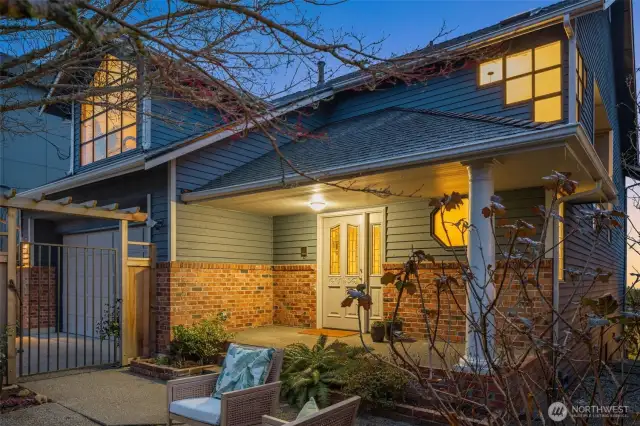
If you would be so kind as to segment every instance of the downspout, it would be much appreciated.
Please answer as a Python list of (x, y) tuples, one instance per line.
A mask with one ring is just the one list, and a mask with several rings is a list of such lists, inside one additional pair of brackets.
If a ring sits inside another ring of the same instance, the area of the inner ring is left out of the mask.
[(70, 136), (70, 167), (67, 175), (74, 175), (75, 146), (74, 133), (75, 127), (75, 102), (72, 102), (71, 107), (71, 113)]

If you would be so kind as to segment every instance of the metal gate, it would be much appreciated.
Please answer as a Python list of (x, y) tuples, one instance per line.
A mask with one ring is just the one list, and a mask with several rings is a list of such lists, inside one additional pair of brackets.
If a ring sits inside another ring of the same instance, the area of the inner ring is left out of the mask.
[(116, 364), (120, 363), (121, 293), (118, 281), (118, 251), (113, 248), (86, 247), (56, 244), (22, 242), (19, 246), (19, 265), (17, 272), (17, 291), (19, 302), (17, 340), (18, 375), (22, 376), (84, 367)]

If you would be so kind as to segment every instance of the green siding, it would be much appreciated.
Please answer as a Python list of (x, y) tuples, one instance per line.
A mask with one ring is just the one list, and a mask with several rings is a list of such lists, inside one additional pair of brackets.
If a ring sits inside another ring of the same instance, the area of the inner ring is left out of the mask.
[[(317, 262), (317, 214), (300, 214), (302, 215), (282, 216), (277, 216), (273, 218), (273, 251), (275, 264), (308, 264)], [(300, 254), (302, 247), (307, 247), (307, 258), (302, 258)]]
[[(431, 213), (434, 209), (428, 205), (428, 200), (414, 201), (386, 205), (386, 262), (404, 262), (412, 250), (422, 249), (435, 256), (439, 260), (449, 261), (454, 259), (452, 251), (444, 248), (431, 237)], [(273, 258), (275, 264), (317, 263), (317, 220), (315, 214), (303, 214), (305, 215), (277, 216), (273, 218)], [(508, 211), (505, 218), (509, 220), (522, 219), (536, 226), (539, 237), (542, 227), (542, 220), (532, 212), (535, 205), (544, 205), (544, 192), (542, 188), (529, 188), (499, 193)], [(300, 247), (307, 247), (308, 255), (306, 259), (300, 257)], [(498, 241), (503, 245), (507, 240), (498, 232)], [(458, 255), (464, 255), (464, 250), (460, 249)]]
[(177, 223), (176, 230), (176, 260), (187, 260), (217, 262), (262, 264), (271, 264), (273, 260), (273, 222), (272, 217), (255, 215), (225, 210), (194, 204), (176, 204)]
[[(421, 249), (434, 256), (439, 261), (450, 261), (456, 259), (452, 250), (443, 248), (431, 235), (431, 215), (433, 208), (429, 206), (427, 200), (387, 205), (387, 235), (386, 256), (387, 262), (402, 262), (406, 261), (411, 251)], [(507, 191), (498, 193), (503, 199), (503, 203), (507, 209), (507, 213), (504, 218), (508, 220), (522, 219), (535, 225), (539, 236), (541, 231), (542, 219), (533, 213), (533, 207), (537, 205), (544, 205), (544, 192), (542, 188), (528, 188), (519, 190)], [(496, 232), (498, 244), (506, 244), (507, 240), (500, 232)], [(464, 250), (460, 249), (457, 253), (464, 257)]]

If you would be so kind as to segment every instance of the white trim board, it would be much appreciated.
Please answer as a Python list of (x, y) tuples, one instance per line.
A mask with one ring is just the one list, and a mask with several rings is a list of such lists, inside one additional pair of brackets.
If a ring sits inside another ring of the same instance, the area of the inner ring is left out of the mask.
[(176, 213), (177, 215), (176, 206), (177, 191), (176, 186), (176, 159), (170, 161), (168, 169), (168, 201), (169, 205), (168, 228), (169, 261), (175, 261), (177, 253), (176, 240), (176, 226), (177, 224)]

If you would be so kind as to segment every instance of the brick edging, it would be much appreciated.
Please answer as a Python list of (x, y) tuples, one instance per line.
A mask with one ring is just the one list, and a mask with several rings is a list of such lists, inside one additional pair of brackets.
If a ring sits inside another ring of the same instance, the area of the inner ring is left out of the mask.
[(279, 264), (275, 265), (271, 264), (254, 264), (232, 263), (203, 262), (181, 261), (165, 261), (157, 263), (157, 268), (166, 269), (180, 268), (191, 269), (207, 269), (246, 270), (260, 270), (283, 271), (316, 271), (317, 267), (317, 264)]
[(215, 269), (238, 270), (270, 270), (272, 269), (271, 265), (261, 264), (224, 263), (206, 262), (179, 261), (173, 261), (169, 262), (157, 262), (157, 268), (168, 269), (178, 268), (193, 269)]
[(279, 264), (277, 265), (273, 265), (272, 268), (273, 271), (316, 271), (317, 267), (317, 264)]

